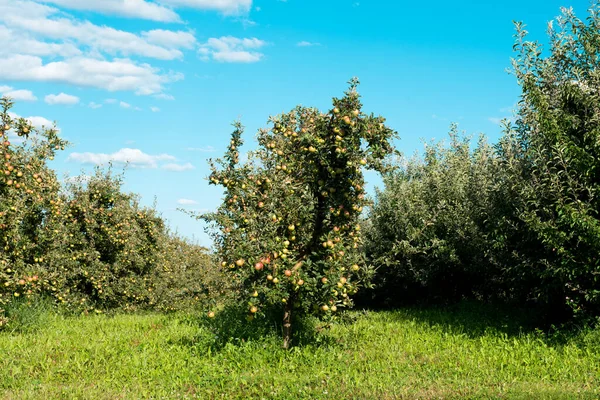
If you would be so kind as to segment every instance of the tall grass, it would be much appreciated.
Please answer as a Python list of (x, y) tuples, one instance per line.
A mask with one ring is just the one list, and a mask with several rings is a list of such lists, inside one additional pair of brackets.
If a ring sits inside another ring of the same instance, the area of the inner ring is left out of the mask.
[(0, 398), (9, 399), (65, 398), (70, 399), (272, 398), (299, 399), (486, 398), (574, 398), (591, 399), (600, 397), (600, 331), (591, 330), (551, 336), (523, 326), (522, 322), (499, 317), (486, 323), (486, 315), (493, 316), (499, 313), (482, 308), (460, 307), (452, 309), (407, 309), (391, 312), (355, 311), (317, 336), (304, 338), (303, 343), (289, 351), (280, 349), (280, 338), (257, 323), (254, 330), (239, 331), (241, 326), (232, 315), (220, 314), (213, 321), (194, 314), (89, 316), (85, 317), (50, 316), (37, 329), (0, 333)]

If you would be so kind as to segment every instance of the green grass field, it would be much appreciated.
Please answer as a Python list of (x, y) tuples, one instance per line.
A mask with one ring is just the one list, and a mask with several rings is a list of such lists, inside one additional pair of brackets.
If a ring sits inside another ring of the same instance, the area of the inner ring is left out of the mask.
[(160, 315), (156, 314), (72, 317), (44, 313), (38, 324), (21, 331), (0, 333), (0, 399), (142, 399), (201, 398), (362, 399), (513, 398), (568, 399), (573, 398), (596, 399), (600, 397), (600, 332), (590, 330), (576, 334), (548, 336), (534, 330), (527, 330), (503, 314), (467, 307), (449, 309), (408, 309), (391, 312), (354, 311), (326, 332), (304, 339), (302, 344), (287, 352), (280, 349), (280, 339), (274, 335), (264, 335), (260, 328), (246, 340), (232, 341), (219, 325), (219, 316), (210, 322), (202, 317), (189, 314)]

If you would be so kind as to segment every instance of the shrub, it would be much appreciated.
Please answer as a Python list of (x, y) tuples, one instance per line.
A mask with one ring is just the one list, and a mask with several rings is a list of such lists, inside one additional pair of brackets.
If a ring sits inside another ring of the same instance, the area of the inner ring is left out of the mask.
[(471, 140), (459, 137), (456, 126), (452, 127), (449, 146), (442, 142), (428, 144), (422, 158), (418, 156), (408, 160), (397, 170), (384, 176), (384, 190), (376, 192), (376, 201), (369, 213), (366, 223), (365, 250), (369, 261), (378, 266), (374, 290), (363, 294), (362, 302), (372, 305), (396, 305), (418, 301), (453, 301), (466, 297), (490, 297), (495, 294), (492, 283), (497, 273), (489, 247), (488, 226), (492, 222), (491, 197), (494, 187), (494, 173), (497, 163), (493, 150), (482, 136), (473, 152)]

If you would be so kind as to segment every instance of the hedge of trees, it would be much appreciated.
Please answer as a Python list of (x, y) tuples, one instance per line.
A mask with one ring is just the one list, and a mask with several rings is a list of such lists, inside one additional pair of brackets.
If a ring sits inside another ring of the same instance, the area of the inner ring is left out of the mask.
[(464, 297), (491, 298), (539, 304), (555, 313), (563, 311), (569, 314), (600, 315), (600, 10), (600, 1), (590, 8), (587, 22), (577, 18), (570, 9), (564, 9), (562, 14), (548, 29), (550, 44), (543, 52), (541, 44), (528, 40), (523, 24), (517, 23), (513, 72), (523, 90), (512, 121), (504, 121), (504, 136), (492, 147), (481, 140), (474, 149), (453, 130), (449, 145), (436, 144), (428, 146), (423, 157), (410, 160), (385, 178), (385, 189), (377, 194), (376, 204), (369, 214), (365, 249), (370, 260), (380, 266), (375, 290), (367, 300), (382, 304), (394, 304), (418, 300), (451, 300)]
[[(155, 209), (140, 206), (138, 196), (122, 191), (122, 176), (98, 169), (94, 175), (85, 179), (81, 177), (62, 184), (47, 163), (68, 144), (59, 137), (56, 128), (38, 130), (23, 119), (14, 119), (8, 114), (13, 102), (5, 98), (0, 103), (0, 156), (2, 160), (0, 174), (0, 310), (12, 303), (42, 296), (67, 309), (85, 312), (101, 312), (112, 309), (133, 310), (148, 308), (170, 310), (202, 302), (223, 290), (223, 282), (215, 269), (211, 268), (212, 258), (206, 249), (191, 243), (171, 233)], [(6, 325), (7, 321), (0, 312), (0, 325)]]

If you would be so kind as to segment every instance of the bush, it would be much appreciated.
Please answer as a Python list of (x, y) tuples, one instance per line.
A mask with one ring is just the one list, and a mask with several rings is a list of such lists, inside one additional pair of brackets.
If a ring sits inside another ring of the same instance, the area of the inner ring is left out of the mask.
[(386, 175), (384, 179), (385, 189), (377, 192), (375, 204), (370, 211), (366, 223), (365, 249), (368, 260), (379, 267), (374, 281), (375, 289), (362, 295), (361, 301), (366, 305), (389, 306), (418, 301), (431, 301), (438, 302), (455, 301), (465, 297), (487, 298), (497, 294), (497, 288), (492, 288), (497, 272), (489, 246), (488, 227), (493, 218), (491, 203), (494, 186), (494, 174), (498, 163), (493, 150), (482, 137), (473, 151), (471, 141), (460, 137), (454, 125), (450, 133), (450, 143), (433, 143), (428, 145), (422, 158), (417, 156), (409, 160), (396, 171)]

